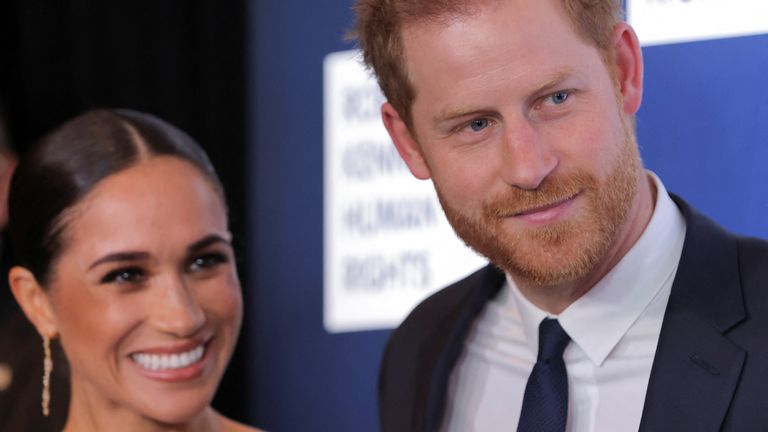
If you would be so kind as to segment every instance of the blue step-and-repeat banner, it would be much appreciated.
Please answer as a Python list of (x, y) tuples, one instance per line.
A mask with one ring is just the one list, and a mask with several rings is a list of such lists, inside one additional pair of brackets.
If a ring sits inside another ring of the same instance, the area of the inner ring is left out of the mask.
[[(249, 69), (249, 196), (251, 237), (248, 241), (249, 260), (241, 271), (249, 273), (251, 303), (247, 305), (247, 321), (251, 329), (253, 362), (248, 382), (253, 423), (273, 431), (377, 431), (375, 385), (379, 360), (388, 333), (414, 304), (438, 287), (483, 264), (483, 260), (463, 248), (450, 231), (435, 200), (429, 183), (410, 179), (378, 121), (378, 107), (382, 100), (377, 88), (355, 60), (354, 44), (344, 41), (345, 32), (353, 25), (352, 0), (284, 0), (250, 2)], [(667, 187), (733, 231), (768, 237), (768, 61), (768, 0), (627, 0), (627, 13), (643, 44), (645, 60), (645, 98), (638, 116), (638, 134), (645, 165), (660, 175)]]

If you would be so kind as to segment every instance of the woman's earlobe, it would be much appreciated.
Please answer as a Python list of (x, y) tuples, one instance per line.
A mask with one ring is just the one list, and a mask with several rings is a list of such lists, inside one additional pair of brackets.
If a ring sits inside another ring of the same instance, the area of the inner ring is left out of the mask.
[(37, 280), (33, 273), (24, 267), (16, 266), (9, 271), (9, 283), (14, 297), (26, 316), (35, 327), (40, 335), (49, 338), (55, 338), (58, 334), (58, 328), (56, 324), (55, 316), (49, 294)]

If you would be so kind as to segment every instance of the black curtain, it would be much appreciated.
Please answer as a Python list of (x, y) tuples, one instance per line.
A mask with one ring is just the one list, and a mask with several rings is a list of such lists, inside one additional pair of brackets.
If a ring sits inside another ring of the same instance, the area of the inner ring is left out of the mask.
[[(202, 0), (137, 0), (125, 1), (91, 0), (3, 0), (0, 4), (0, 96), (5, 106), (12, 144), (21, 153), (36, 139), (61, 122), (93, 107), (117, 107), (137, 109), (158, 115), (191, 134), (207, 151), (227, 191), (233, 232), (240, 241), (236, 246), (240, 263), (246, 262), (244, 249), (245, 229), (245, 97), (244, 79), (245, 0), (206, 1)], [(247, 327), (214, 404), (222, 413), (239, 420), (247, 419), (248, 399), (245, 387)], [(247, 292), (247, 281), (243, 280), (244, 296)]]

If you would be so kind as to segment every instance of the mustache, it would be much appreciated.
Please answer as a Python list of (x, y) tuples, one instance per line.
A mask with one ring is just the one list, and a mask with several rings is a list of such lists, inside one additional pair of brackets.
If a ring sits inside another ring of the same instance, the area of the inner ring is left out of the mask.
[(528, 190), (515, 187), (511, 187), (493, 196), (483, 205), (482, 212), (486, 218), (494, 219), (514, 216), (554, 205), (572, 198), (577, 195), (586, 191), (595, 190), (597, 185), (596, 179), (591, 175), (582, 171), (572, 173), (547, 176), (537, 188)]

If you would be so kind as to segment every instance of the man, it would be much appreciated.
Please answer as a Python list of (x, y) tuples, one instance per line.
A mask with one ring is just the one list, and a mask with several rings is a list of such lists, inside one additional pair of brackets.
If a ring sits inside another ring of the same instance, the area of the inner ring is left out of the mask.
[(434, 295), (419, 305), (391, 336), (382, 363), (378, 392), (383, 431), (510, 431), (740, 431), (765, 430), (768, 421), (768, 243), (732, 236), (667, 191), (659, 178), (643, 169), (635, 139), (634, 118), (642, 99), (642, 58), (637, 36), (621, 16), (619, 0), (357, 0), (358, 35), (366, 63), (373, 69), (388, 100), (382, 107), (383, 122), (404, 161), (417, 179), (432, 179), (446, 215), (460, 238), (494, 263)]

